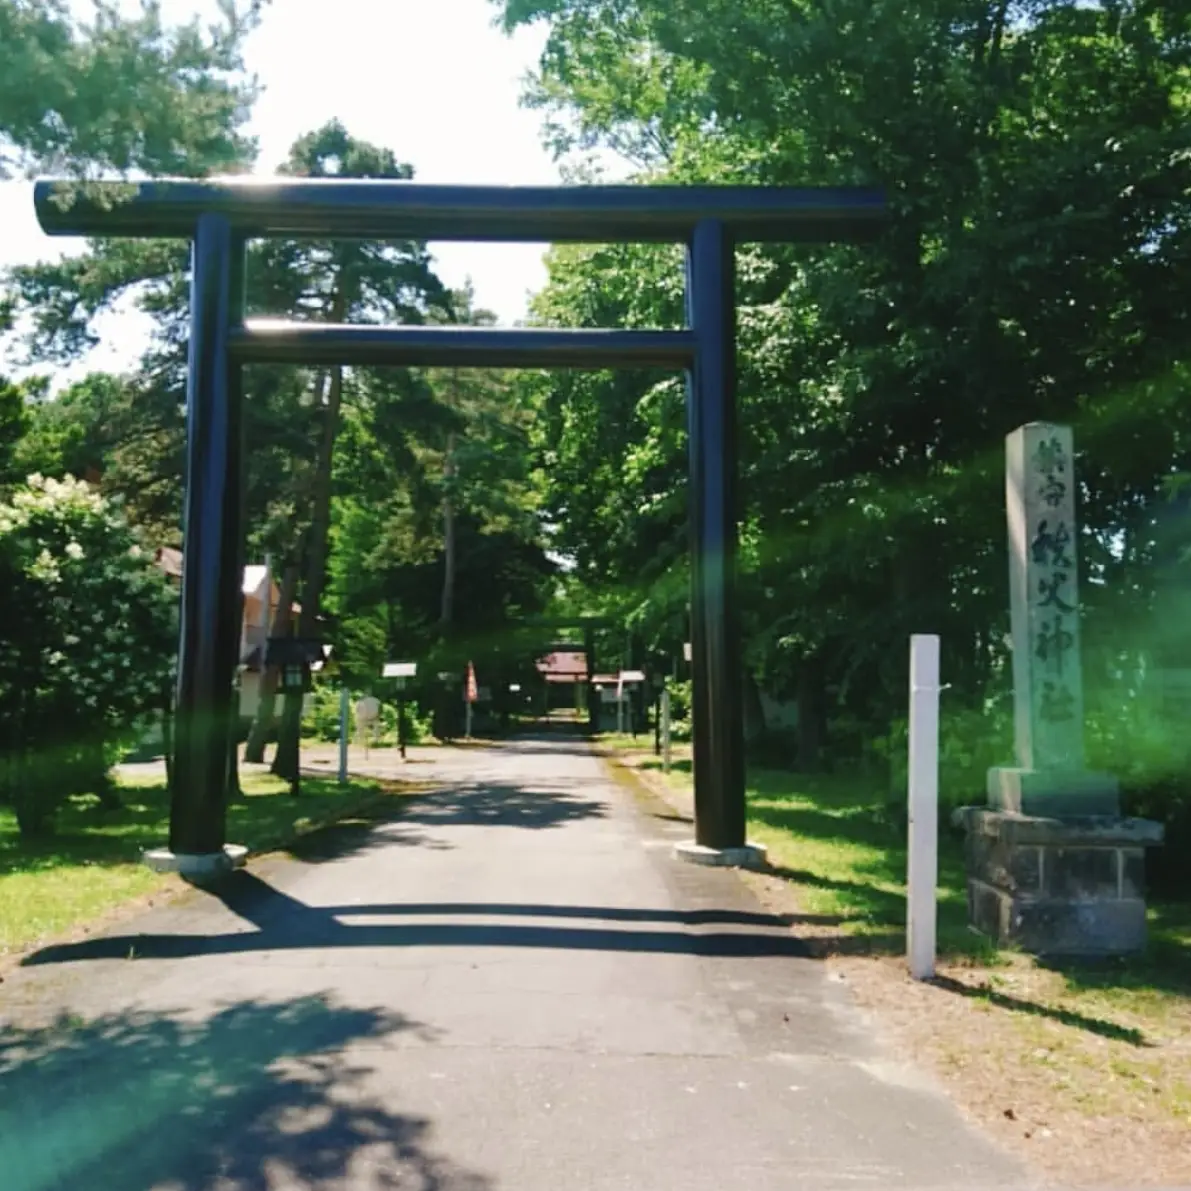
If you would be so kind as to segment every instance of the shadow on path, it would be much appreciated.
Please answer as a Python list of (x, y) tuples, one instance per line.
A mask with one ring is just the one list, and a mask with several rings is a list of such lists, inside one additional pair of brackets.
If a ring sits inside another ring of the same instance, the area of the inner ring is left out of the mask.
[(451, 789), (418, 797), (407, 806), (401, 816), (403, 822), (432, 827), (467, 825), (515, 827), (529, 829), (553, 828), (569, 822), (606, 817), (607, 809), (603, 802), (577, 796), (573, 791), (588, 788), (591, 782), (582, 780), (552, 779), (548, 782), (528, 782), (515, 785), (482, 781), (451, 782)]
[(312, 997), (273, 1002), (250, 1001), (219, 1008), (204, 1020), (193, 1012), (122, 1011), (85, 1021), (63, 1017), (51, 1027), (34, 1030), (6, 1027), (0, 1047), (0, 1168), (5, 1191), (63, 1191), (86, 1187), (139, 1191), (168, 1186), (173, 1191), (261, 1191), (279, 1185), (337, 1189), (371, 1166), (376, 1186), (411, 1186), (427, 1191), (482, 1191), (491, 1184), (484, 1176), (461, 1170), (425, 1148), (430, 1123), (373, 1099), (362, 1086), (367, 1071), (343, 1052), (352, 1043), (425, 1028), (396, 1014), (345, 1008), (322, 998)]
[[(256, 927), (256, 931), (209, 935), (155, 934), (112, 935), (43, 948), (25, 958), (23, 966), (112, 958), (172, 958), (308, 948), (371, 947), (512, 947), (729, 957), (808, 956), (807, 946), (789, 934), (787, 921), (772, 915), (706, 911), (642, 911), (600, 908), (469, 904), (458, 908), (439, 905), (312, 907), (286, 894), (251, 873), (242, 871), (229, 876), (213, 893), (238, 916)], [(346, 925), (335, 917), (340, 914), (356, 917), (420, 914), (448, 917), (455, 913), (497, 917), (588, 918), (616, 921), (673, 923), (681, 929), (670, 930), (540, 924), (442, 922)], [(705, 925), (733, 925), (736, 931), (687, 931)]]

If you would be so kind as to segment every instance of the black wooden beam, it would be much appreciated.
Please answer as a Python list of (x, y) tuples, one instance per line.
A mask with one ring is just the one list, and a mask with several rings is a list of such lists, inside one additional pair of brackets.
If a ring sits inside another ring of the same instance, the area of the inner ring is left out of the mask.
[(388, 180), (265, 179), (239, 178), (202, 181), (172, 180), (132, 183), (37, 182), (34, 203), (43, 230), (53, 235), (191, 238), (202, 214), (223, 216), (236, 232), (251, 237), (283, 237), (528, 242), (686, 242), (700, 222), (715, 221), (737, 241), (823, 241), (868, 239), (878, 233), (886, 218), (883, 193), (876, 189), (657, 185), (526, 187), (428, 185)]
[(242, 363), (271, 363), (297, 365), (374, 365), (439, 367), (524, 368), (577, 368), (596, 369), (617, 367), (682, 369), (690, 366), (694, 356), (694, 335), (688, 331), (627, 331), (623, 330), (381, 326), (252, 321), (233, 330), (230, 339), (232, 355)]

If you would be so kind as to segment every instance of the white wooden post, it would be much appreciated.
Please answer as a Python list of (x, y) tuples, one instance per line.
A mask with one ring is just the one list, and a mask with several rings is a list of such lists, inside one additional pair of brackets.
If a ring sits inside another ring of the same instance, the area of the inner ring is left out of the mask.
[(670, 772), (672, 758), (671, 741), (671, 698), (668, 688), (664, 688), (661, 693), (661, 726), (663, 757), (663, 769), (666, 774)]
[(340, 708), (340, 724), (338, 770), (338, 779), (341, 784), (347, 782), (348, 760), (350, 704), (348, 688), (344, 685), (341, 689)]
[(907, 950), (910, 971), (913, 978), (926, 981), (934, 976), (936, 953), (938, 848), (938, 796), (939, 672), (940, 641), (938, 635), (915, 635), (911, 637), (908, 798)]

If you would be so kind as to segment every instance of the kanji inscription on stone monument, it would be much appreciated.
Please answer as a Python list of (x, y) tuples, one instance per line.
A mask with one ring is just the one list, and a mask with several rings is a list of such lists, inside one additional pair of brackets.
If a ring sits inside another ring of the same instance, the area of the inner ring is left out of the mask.
[(1010, 534), (1010, 570), (1017, 765), (1029, 770), (1080, 770), (1083, 766), (1083, 706), (1081, 677), (1073, 441), (1070, 427), (1030, 422), (1007, 437), (1007, 506)]

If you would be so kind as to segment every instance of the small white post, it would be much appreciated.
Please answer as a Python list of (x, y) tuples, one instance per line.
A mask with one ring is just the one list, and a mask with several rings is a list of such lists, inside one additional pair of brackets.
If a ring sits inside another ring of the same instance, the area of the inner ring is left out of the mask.
[(907, 949), (910, 973), (917, 981), (930, 979), (935, 975), (937, 910), (938, 836), (939, 642), (938, 635), (913, 635), (911, 639), (908, 798)]
[(340, 724), (338, 770), (338, 779), (341, 784), (347, 782), (348, 762), (350, 703), (348, 688), (344, 685), (341, 689), (340, 708)]
[(667, 775), (670, 771), (672, 759), (671, 740), (671, 699), (669, 689), (665, 687), (661, 693), (661, 704), (660, 709), (662, 722), (661, 727), (663, 755), (663, 770)]
[(465, 703), (465, 738), (470, 739), (472, 736), (472, 703), (468, 699)]

